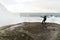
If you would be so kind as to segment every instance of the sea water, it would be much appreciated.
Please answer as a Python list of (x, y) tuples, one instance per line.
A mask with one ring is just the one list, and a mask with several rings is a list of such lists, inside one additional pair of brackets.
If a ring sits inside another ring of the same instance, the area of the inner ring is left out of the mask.
[(45, 14), (47, 17), (46, 23), (47, 22), (48, 22), (60, 24), (60, 13), (25, 13), (15, 14), (11, 13), (13, 14), (0, 14), (0, 26), (3, 26), (13, 24), (25, 22), (42, 22), (43, 18), (42, 18)]
[(48, 22), (60, 24), (60, 13), (22, 13), (21, 12), (20, 17), (22, 17), (23, 21), (30, 22), (42, 22), (43, 18), (41, 17), (46, 16), (47, 16), (47, 18), (46, 22)]

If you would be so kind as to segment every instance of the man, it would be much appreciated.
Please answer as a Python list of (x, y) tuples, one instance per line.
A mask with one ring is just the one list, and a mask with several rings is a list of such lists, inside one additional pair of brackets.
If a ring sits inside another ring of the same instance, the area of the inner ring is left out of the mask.
[(42, 24), (45, 23), (46, 19), (47, 19), (45, 15), (43, 18)]

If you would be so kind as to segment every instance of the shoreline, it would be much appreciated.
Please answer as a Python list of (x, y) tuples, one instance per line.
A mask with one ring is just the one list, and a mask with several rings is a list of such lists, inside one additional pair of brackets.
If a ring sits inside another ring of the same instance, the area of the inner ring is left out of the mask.
[[(23, 26), (27, 24), (28, 25), (29, 23), (29, 26), (34, 24), (35, 25), (42, 25), (42, 23), (40, 22), (24, 22), (20, 23), (12, 24), (8, 25), (2, 26), (1, 25), (0, 30), (11, 27), (12, 26), (17, 26), (15, 25)], [(53, 26), (60, 26), (60, 24), (54, 23), (45, 22), (47, 23), (44, 25), (50, 26), (48, 25)]]
[[(24, 23), (26, 22), (21, 22), (22, 23), (16, 23), (8, 24), (0, 26), (0, 27), (5, 26), (12, 25)], [(60, 25), (59, 23), (49, 22), (45, 22), (48, 23), (59, 24)], [(27, 22), (28, 23), (36, 23), (38, 22)], [(39, 22), (38, 23), (42, 23), (43, 22)]]

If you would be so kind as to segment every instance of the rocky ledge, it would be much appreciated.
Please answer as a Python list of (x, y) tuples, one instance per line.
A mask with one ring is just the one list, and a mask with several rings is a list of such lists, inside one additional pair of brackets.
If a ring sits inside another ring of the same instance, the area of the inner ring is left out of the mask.
[(9, 25), (4, 26), (0, 28), (0, 40), (60, 40), (59, 38), (60, 38), (59, 34), (60, 36), (60, 25), (55, 23), (49, 23), (43, 24), (39, 22), (22, 22), (24, 23), (20, 23)]

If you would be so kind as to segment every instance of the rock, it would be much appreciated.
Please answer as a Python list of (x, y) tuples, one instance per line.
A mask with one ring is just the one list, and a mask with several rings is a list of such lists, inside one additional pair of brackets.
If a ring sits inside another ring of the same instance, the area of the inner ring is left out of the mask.
[[(39, 22), (24, 22), (22, 23), (21, 23), (9, 25), (6, 27), (6, 25), (3, 29), (2, 27), (3, 31), (3, 33), (1, 29), (0, 31), (0, 37), (1, 39), (0, 40), (2, 40), (2, 38), (8, 40), (54, 40), (56, 38), (53, 36), (58, 34), (58, 30), (60, 25), (54, 23), (50, 23), (42, 24)], [(12, 29), (12, 30), (9, 29), (13, 28)], [(23, 25), (22, 26), (22, 24), (23, 24)], [(56, 34), (56, 32), (57, 32), (57, 33)]]

